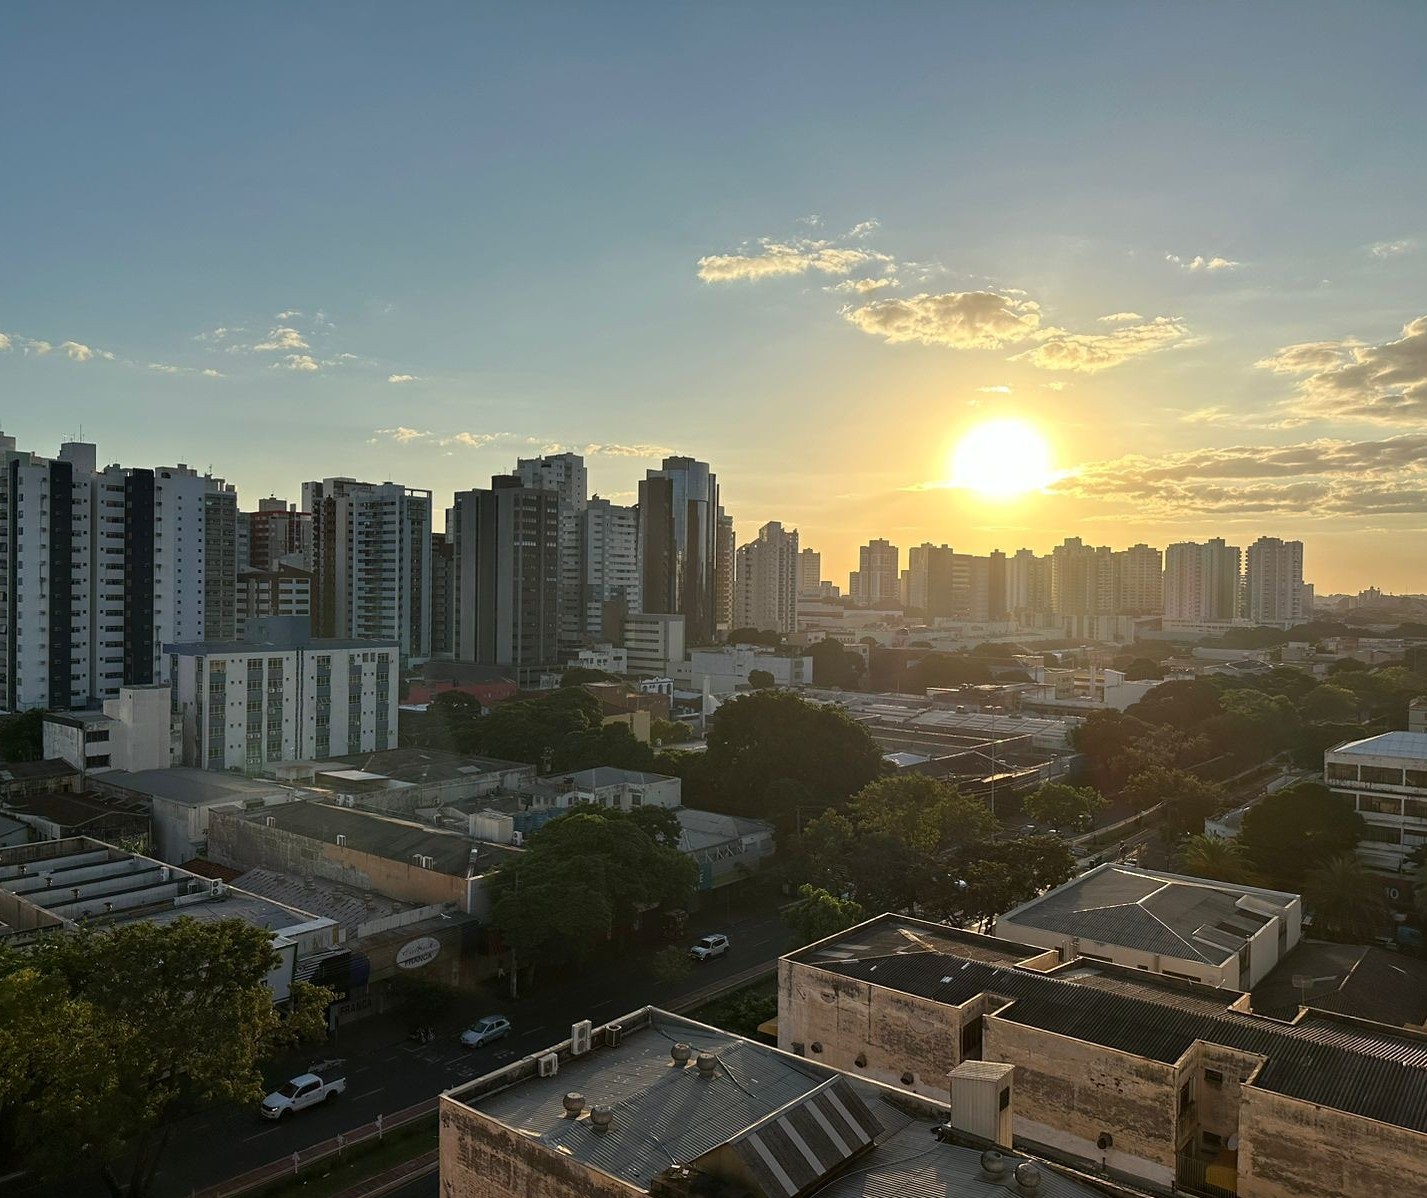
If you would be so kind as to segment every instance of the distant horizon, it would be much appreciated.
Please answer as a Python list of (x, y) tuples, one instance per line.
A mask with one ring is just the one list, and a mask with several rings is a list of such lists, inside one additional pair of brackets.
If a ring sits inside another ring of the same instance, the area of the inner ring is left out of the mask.
[(107, 458), (130, 464), (187, 461), (235, 482), (244, 496), (292, 493), (305, 477), (393, 478), (446, 497), (547, 448), (583, 452), (593, 492), (629, 504), (642, 472), (676, 450), (711, 463), (744, 540), (770, 518), (797, 529), (840, 587), (866, 539), (946, 543), (972, 554), (1059, 543), (1303, 540), (1306, 578), (1324, 593), (1427, 590), (1427, 161), (1412, 114), (1427, 106), (1427, 5), (1383, 2), (1374, 20), (1339, 0), (1223, 6), (1027, 0), (1012, 13), (986, 5), (657, 5), (488, 7), (436, 0), (411, 15), (366, 1), (122, 8), (86, 0), (61, 8), (21, 0), (7, 7), (0, 76), (13, 116), (0, 133), (13, 184), (0, 195), (0, 419), (22, 447), (46, 455), (81, 424)]

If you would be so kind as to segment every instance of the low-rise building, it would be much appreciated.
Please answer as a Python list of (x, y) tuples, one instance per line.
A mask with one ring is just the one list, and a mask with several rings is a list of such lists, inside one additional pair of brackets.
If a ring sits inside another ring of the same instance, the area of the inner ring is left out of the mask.
[(603, 766), (568, 773), (547, 775), (527, 784), (522, 790), (540, 800), (539, 805), (566, 808), (582, 804), (625, 810), (646, 806), (672, 808), (681, 805), (681, 780), (675, 776)]
[(21, 841), (83, 837), (133, 847), (151, 846), (149, 805), (138, 798), (91, 793), (50, 792), (32, 794), (4, 801), (3, 815), (28, 829), (28, 835)]
[(644, 1194), (670, 1198), (935, 1198), (974, 1193), (1080, 1198), (1132, 1192), (1121, 1186), (1085, 1183), (1052, 1165), (1011, 1151), (1008, 1138), (997, 1151), (1000, 1091), (1011, 1101), (1010, 1085), (996, 1077), (957, 1079), (952, 1108), (648, 1007), (596, 1028), (587, 1021), (572, 1027), (570, 1038), (442, 1094), (440, 1101), (440, 1187), (446, 1198), (629, 1198)]
[(1334, 793), (1350, 800), (1367, 825), (1356, 851), (1363, 864), (1394, 874), (1411, 868), (1408, 857), (1427, 842), (1427, 732), (1394, 731), (1340, 745), (1325, 754), (1325, 778)]
[(669, 674), (674, 664), (685, 660), (685, 622), (682, 614), (650, 613), (629, 613), (623, 620), (624, 635), (623, 646), (626, 650), (628, 670), (631, 674), (664, 676)]
[(516, 790), (535, 781), (537, 772), (535, 765), (485, 757), (464, 755), (426, 748), (395, 748), (371, 753), (351, 754), (326, 761), (292, 763), (273, 771), (280, 780), (309, 787), (342, 804), (400, 816), (413, 816), (419, 811), (508, 790)]
[(1005, 940), (1057, 950), (1066, 961), (1077, 957), (1145, 970), (1226, 990), (1247, 990), (1261, 982), (1300, 941), (1303, 903), (1299, 895), (1144, 869), (1108, 862), (998, 917), (994, 933)]
[(171, 709), (171, 695), (168, 683), (121, 687), (117, 697), (105, 700), (102, 711), (53, 712), (45, 714), (42, 732), (45, 759), (63, 759), (82, 773), (114, 769), (133, 771), (163, 769), (174, 763), (175, 737)]
[(302, 978), (306, 965), (337, 946), (340, 931), (333, 920), (270, 900), (227, 884), (85, 837), (75, 837), (0, 849), (0, 943), (85, 929), (102, 929), (134, 922), (167, 923), (183, 918), (207, 921), (239, 919), (271, 932), (280, 962), (267, 979), (275, 1002), (287, 1001), (293, 981)]
[(885, 915), (781, 958), (779, 965), (779, 1047), (856, 1075), (940, 1097), (948, 1074), (969, 1060), (1013, 1067), (1015, 1142), (1058, 1159), (1165, 1189), (1236, 1193), (1242, 1198), (1375, 1198), (1382, 1194), (1427, 1191), (1427, 1035), (1306, 1008), (1289, 1022), (1252, 1013), (1249, 996), (1103, 963), (910, 919)]
[(687, 661), (672, 664), (669, 672), (679, 689), (698, 691), (707, 688), (712, 695), (730, 695), (750, 685), (753, 672), (768, 673), (778, 687), (803, 687), (812, 685), (813, 659), (801, 650), (778, 650), (767, 647), (740, 644), (690, 649)]

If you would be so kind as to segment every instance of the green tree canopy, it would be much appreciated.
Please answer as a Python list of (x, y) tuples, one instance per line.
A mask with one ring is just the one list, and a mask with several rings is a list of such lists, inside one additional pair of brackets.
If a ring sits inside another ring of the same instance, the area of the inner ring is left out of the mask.
[(762, 690), (772, 688), (775, 684), (774, 675), (766, 670), (755, 669), (750, 672), (749, 683), (750, 687), (756, 690)]
[(865, 674), (865, 664), (860, 654), (847, 650), (836, 640), (828, 638), (811, 646), (808, 651), (813, 663), (813, 681), (816, 686), (852, 690), (858, 689)]
[(849, 899), (840, 899), (823, 889), (804, 883), (798, 890), (799, 899), (783, 911), (783, 919), (796, 934), (800, 945), (810, 944), (852, 927), (864, 919), (864, 910), (859, 904)]
[(275, 1011), (266, 978), (279, 961), (268, 931), (238, 920), (209, 922), (181, 919), (168, 925), (138, 922), (110, 930), (55, 937), (24, 951), (0, 950), (0, 1116), (25, 1164), (42, 1178), (62, 1179), (96, 1168), (114, 1197), (140, 1198), (149, 1192), (174, 1120), (181, 1110), (227, 1102), (253, 1108), (264, 1094), (260, 1064), (281, 1045), (321, 1035), (330, 991), (298, 983), (289, 1015)]
[(13, 763), (41, 760), (43, 754), (43, 726), (45, 711), (35, 709), (0, 718), (0, 760)]
[(1256, 876), (1240, 844), (1236, 840), (1201, 834), (1189, 836), (1180, 848), (1177, 857), (1179, 871), (1188, 875), (1237, 884), (1256, 884)]
[(1284, 789), (1262, 799), (1245, 814), (1239, 840), (1251, 865), (1267, 884), (1299, 892), (1307, 872), (1344, 853), (1351, 852), (1363, 835), (1365, 824), (1348, 799), (1319, 784), (1310, 783)]
[(558, 965), (588, 960), (609, 937), (632, 928), (640, 914), (657, 907), (683, 907), (697, 886), (698, 870), (693, 860), (668, 843), (670, 812), (654, 813), (647, 809), (627, 814), (611, 809), (581, 807), (550, 822), (529, 837), (524, 854), (500, 864), (488, 878), (493, 922), (522, 965)]
[(1161, 802), (1166, 803), (1162, 822), (1172, 833), (1197, 835), (1203, 831), (1204, 820), (1225, 805), (1227, 800), (1222, 788), (1182, 770), (1154, 767), (1137, 774), (1129, 780), (1120, 795), (1135, 810), (1145, 810)]
[(1306, 873), (1303, 890), (1304, 901), (1313, 917), (1313, 933), (1323, 938), (1348, 943), (1361, 943), (1378, 934), (1388, 920), (1389, 912), (1380, 880), (1374, 878), (1355, 856), (1349, 853), (1332, 857)]
[(882, 753), (867, 731), (838, 708), (810, 703), (791, 692), (770, 690), (749, 693), (725, 703), (713, 717), (702, 769), (709, 789), (705, 802), (719, 811), (775, 821), (783, 832), (796, 826), (796, 812), (773, 802), (779, 796), (774, 784), (784, 779), (799, 783), (817, 804), (838, 803), (878, 776), (883, 770)]
[(1303, 698), (1300, 705), (1300, 711), (1304, 719), (1316, 723), (1350, 723), (1356, 720), (1360, 701), (1351, 690), (1327, 682), (1316, 687)]
[(1057, 782), (1047, 782), (1025, 798), (1022, 803), (1023, 814), (1038, 824), (1059, 829), (1072, 829), (1093, 818), (1106, 804), (1105, 799), (1091, 787), (1077, 787)]

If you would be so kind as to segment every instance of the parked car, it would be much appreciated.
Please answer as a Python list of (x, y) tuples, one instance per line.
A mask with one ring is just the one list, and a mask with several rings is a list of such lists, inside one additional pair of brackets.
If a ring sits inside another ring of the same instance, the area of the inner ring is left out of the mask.
[(475, 1049), (503, 1038), (511, 1031), (510, 1021), (502, 1015), (486, 1015), (460, 1034), (460, 1042), (465, 1047)]
[(345, 1077), (327, 1072), (314, 1071), (295, 1076), (264, 1098), (261, 1105), (261, 1115), (272, 1120), (280, 1120), (300, 1110), (327, 1102), (344, 1092), (347, 1084)]
[(730, 949), (730, 943), (728, 937), (722, 934), (711, 934), (703, 937), (691, 948), (689, 954), (691, 958), (697, 961), (704, 961), (722, 956)]

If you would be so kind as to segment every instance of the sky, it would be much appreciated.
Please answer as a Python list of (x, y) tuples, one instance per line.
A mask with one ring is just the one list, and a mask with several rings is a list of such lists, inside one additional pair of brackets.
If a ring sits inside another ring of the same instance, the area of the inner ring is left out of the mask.
[[(1067, 535), (1104, 545), (1277, 535), (1306, 541), (1305, 574), (1320, 591), (1427, 591), (1427, 69), (1427, 4), (1385, 3), (766, 3), (56, 4), (12, 0), (0, 17), (0, 429), (42, 455), (81, 432), (108, 462), (196, 465), (235, 482), (245, 508), (271, 493), (297, 501), (302, 480), (341, 474), (431, 488), (439, 518), (451, 495), (553, 447), (585, 453), (593, 490), (622, 503), (669, 451), (710, 461), (742, 542), (770, 519), (796, 528), (840, 586), (867, 538), (1044, 552)], [(999, 468), (970, 486), (951, 463), (965, 437), (1012, 421), (1022, 441), (978, 440)], [(1027, 468), (1025, 429), (1049, 451), (1048, 469)]]

